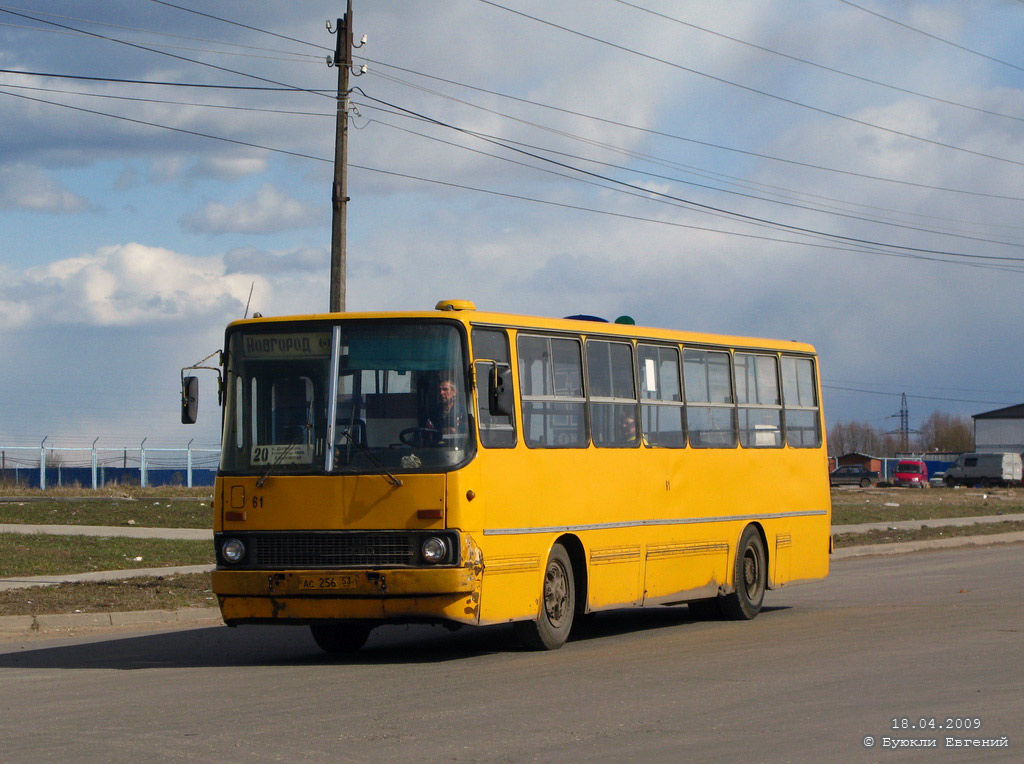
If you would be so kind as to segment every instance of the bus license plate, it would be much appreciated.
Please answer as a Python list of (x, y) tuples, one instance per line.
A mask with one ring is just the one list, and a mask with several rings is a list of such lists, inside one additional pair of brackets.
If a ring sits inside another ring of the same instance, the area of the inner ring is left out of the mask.
[(300, 589), (304, 591), (326, 591), (352, 589), (356, 586), (355, 576), (350, 575), (321, 575), (323, 576), (302, 577), (300, 580)]

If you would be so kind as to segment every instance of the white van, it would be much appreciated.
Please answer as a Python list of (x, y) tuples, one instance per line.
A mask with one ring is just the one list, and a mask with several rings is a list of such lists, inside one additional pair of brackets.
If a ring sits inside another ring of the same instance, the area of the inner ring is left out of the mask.
[(947, 486), (963, 485), (980, 486), (1019, 484), (1022, 479), (1022, 456), (1016, 453), (967, 453), (961, 455), (953, 465), (947, 469), (944, 480)]

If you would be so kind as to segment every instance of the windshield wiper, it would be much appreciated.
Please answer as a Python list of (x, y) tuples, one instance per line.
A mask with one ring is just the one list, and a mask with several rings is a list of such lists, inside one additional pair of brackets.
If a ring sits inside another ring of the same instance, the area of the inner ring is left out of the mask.
[(402, 486), (403, 482), (390, 472), (386, 468), (372, 453), (366, 446), (361, 443), (347, 430), (340, 430), (338, 433), (348, 439), (349, 443), (356, 448), (388, 483), (396, 487)]

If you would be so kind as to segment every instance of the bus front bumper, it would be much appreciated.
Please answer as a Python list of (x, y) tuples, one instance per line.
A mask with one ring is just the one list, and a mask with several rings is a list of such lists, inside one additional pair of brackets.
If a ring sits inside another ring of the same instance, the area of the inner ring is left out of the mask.
[(327, 620), (363, 619), (376, 621), (405, 620), (447, 621), (468, 624), (479, 624), (480, 572), (474, 567), (427, 569), (329, 570), (272, 571), (262, 570), (217, 570), (212, 575), (212, 588), (218, 597), (223, 618), (228, 625), (251, 623), (308, 623)]

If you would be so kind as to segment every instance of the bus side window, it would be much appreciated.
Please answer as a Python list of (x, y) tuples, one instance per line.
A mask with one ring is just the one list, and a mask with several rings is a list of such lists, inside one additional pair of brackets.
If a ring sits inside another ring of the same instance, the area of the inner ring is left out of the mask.
[(498, 363), (500, 369), (507, 370), (510, 366), (510, 354), (507, 333), (503, 330), (473, 328), (471, 335), (474, 359), (488, 359), (474, 362), (477, 382), (476, 401), (481, 446), (488, 448), (514, 448), (517, 442), (514, 411), (508, 415), (492, 414), (490, 408), (488, 397), (490, 379), (495, 367), (492, 361)]
[(801, 358), (783, 355), (782, 360), (782, 369), (785, 427), (788, 445), (795, 447), (814, 448), (821, 446), (821, 435), (817, 393), (815, 387), (815, 378), (813, 362), (810, 358)]
[(721, 351), (710, 351), (686, 348), (684, 352), (684, 380), (686, 396), (686, 412), (689, 443), (696, 448), (732, 448), (736, 446), (736, 430), (729, 360), (729, 353)]
[(633, 447), (639, 443), (636, 395), (633, 370), (632, 349), (629, 343), (589, 339), (586, 344), (588, 393), (590, 404), (591, 428), (594, 445), (598, 447)]
[(740, 442), (744, 448), (761, 447), (781, 447), (783, 443), (781, 423), (781, 399), (779, 391), (777, 358), (773, 355), (760, 355), (736, 352), (734, 358), (735, 381), (738, 407)]
[(524, 436), (527, 446), (533, 448), (584, 448), (588, 445), (586, 425), (586, 403), (583, 386), (581, 344), (578, 339), (520, 334), (518, 338), (518, 360)]
[(639, 344), (638, 349), (638, 361), (643, 432), (646, 442), (655, 447), (685, 448), (684, 423), (684, 410), (681, 392), (678, 348)]

